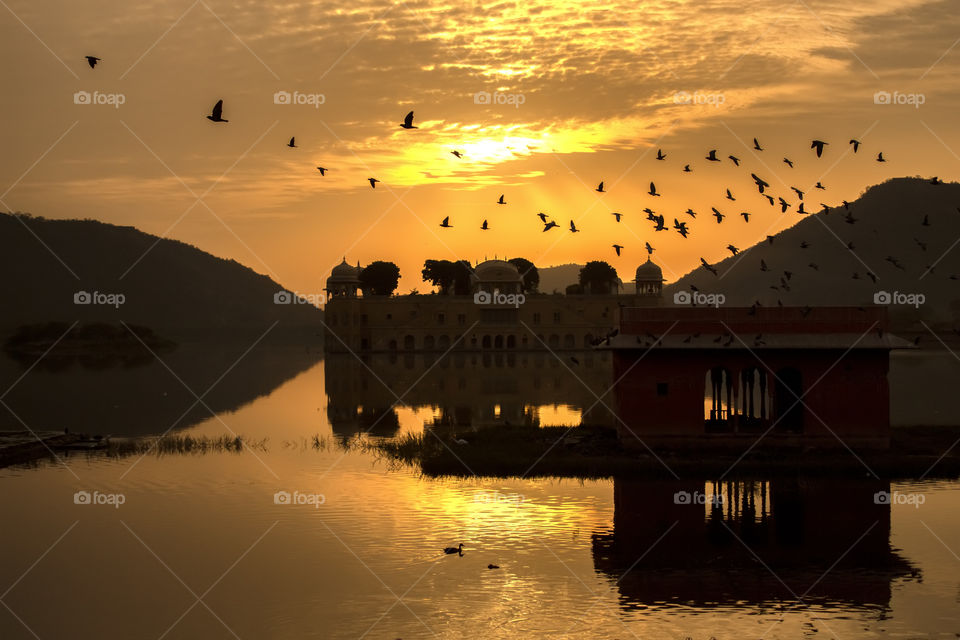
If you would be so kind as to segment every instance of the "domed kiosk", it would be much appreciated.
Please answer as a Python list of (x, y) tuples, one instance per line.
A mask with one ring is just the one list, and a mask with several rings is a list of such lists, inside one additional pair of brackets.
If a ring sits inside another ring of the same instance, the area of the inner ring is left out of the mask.
[(637, 296), (644, 296), (659, 297), (662, 293), (663, 277), (661, 268), (650, 260), (648, 257), (646, 262), (640, 265), (636, 270), (635, 276), (636, 292)]
[(327, 279), (325, 290), (329, 299), (330, 298), (341, 296), (356, 297), (360, 284), (360, 274), (361, 268), (359, 265), (355, 267), (348, 264), (344, 258), (342, 262), (332, 269), (330, 277)]
[(471, 285), (474, 293), (482, 291), (505, 294), (522, 293), (523, 279), (517, 267), (512, 263), (501, 260), (488, 260), (476, 265), (471, 276)]

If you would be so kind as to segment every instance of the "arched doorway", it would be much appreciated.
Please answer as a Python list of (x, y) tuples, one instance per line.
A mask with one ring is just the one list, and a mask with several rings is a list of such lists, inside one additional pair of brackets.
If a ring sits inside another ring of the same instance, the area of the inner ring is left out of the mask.
[(708, 432), (721, 432), (730, 430), (732, 426), (730, 419), (734, 404), (734, 399), (729, 371), (722, 367), (715, 367), (706, 372), (705, 383), (704, 406), (705, 427)]

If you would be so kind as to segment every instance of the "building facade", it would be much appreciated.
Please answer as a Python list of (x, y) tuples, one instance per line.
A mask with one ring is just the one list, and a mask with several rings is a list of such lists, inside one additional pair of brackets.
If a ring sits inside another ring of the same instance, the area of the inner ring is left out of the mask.
[(622, 307), (653, 307), (661, 305), (662, 271), (648, 259), (637, 271), (637, 294), (581, 295), (545, 294), (523, 291), (523, 279), (516, 266), (506, 261), (488, 260), (473, 268), (470, 295), (423, 294), (382, 296), (360, 296), (360, 269), (344, 262), (334, 268), (327, 282), (325, 349), (329, 352), (425, 352), (455, 350), (589, 350), (620, 324), (619, 312)]

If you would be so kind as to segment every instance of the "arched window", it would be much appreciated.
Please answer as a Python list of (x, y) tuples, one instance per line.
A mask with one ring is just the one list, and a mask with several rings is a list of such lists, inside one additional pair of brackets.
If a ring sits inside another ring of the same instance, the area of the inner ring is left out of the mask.
[(404, 338), (404, 350), (411, 351), (415, 349), (415, 340), (414, 336), (410, 335), (406, 335)]
[(508, 349), (512, 349), (516, 348), (516, 336), (512, 335), (508, 335), (506, 339), (506, 346)]
[(739, 401), (739, 410), (741, 422), (745, 425), (758, 424), (769, 419), (770, 415), (770, 403), (768, 379), (767, 371), (756, 367), (751, 367), (741, 371)]
[(484, 335), (482, 339), (481, 346), (484, 349), (490, 349), (491, 347), (491, 337), (488, 335)]
[(559, 348), (560, 342), (560, 337), (556, 334), (550, 334), (548, 341), (548, 346), (552, 349)]
[(450, 347), (450, 337), (447, 335), (442, 335), (439, 337), (438, 344), (439, 348), (443, 350), (448, 350)]
[(424, 350), (433, 350), (435, 347), (435, 338), (431, 335), (424, 336), (423, 347)]
[(575, 336), (572, 334), (566, 334), (564, 338), (564, 348), (569, 349), (575, 348), (576, 344)]
[(395, 339), (391, 339), (388, 344), (388, 350), (396, 352), (398, 348), (397, 340)]
[(730, 373), (724, 367), (715, 367), (707, 371), (705, 381), (704, 410), (705, 419), (708, 430), (722, 431), (727, 429), (734, 404)]
[(504, 339), (503, 335), (498, 335), (495, 337), (494, 344), (494, 348), (499, 349), (503, 349), (504, 345)]

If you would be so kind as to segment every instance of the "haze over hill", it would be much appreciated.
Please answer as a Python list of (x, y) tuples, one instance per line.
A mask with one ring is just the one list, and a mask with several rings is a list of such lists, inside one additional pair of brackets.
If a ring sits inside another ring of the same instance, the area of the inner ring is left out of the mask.
[[(764, 305), (872, 305), (876, 294), (891, 294), (890, 315), (901, 328), (913, 323), (922, 331), (919, 320), (940, 325), (956, 324), (960, 317), (960, 183), (933, 184), (928, 178), (896, 178), (870, 188), (847, 209), (841, 206), (822, 211), (817, 202), (826, 198), (814, 193), (806, 194), (806, 209), (817, 211), (802, 218), (797, 224), (743, 251), (714, 264), (717, 276), (701, 266), (663, 289), (669, 304), (675, 292), (696, 287), (702, 293), (724, 293), (727, 305), (750, 305), (758, 301)], [(906, 296), (921, 294), (924, 298), (919, 307), (908, 302)], [(707, 219), (696, 227), (700, 233), (708, 232), (712, 219)], [(795, 207), (782, 215), (796, 217)]]
[[(275, 304), (274, 296), (283, 289), (277, 282), (234, 261), (222, 259), (181, 242), (146, 234), (133, 228), (112, 225), (91, 220), (51, 220), (22, 215), (0, 214), (0, 263), (6, 276), (0, 283), (0, 298), (4, 301), (0, 324), (0, 337), (5, 337), (20, 325), (55, 321), (126, 323), (146, 326), (171, 339), (193, 336), (255, 340), (276, 322), (268, 338), (273, 339), (286, 335), (316, 336), (322, 332), (322, 312), (310, 304)], [(79, 302), (74, 299), (82, 291)]]

